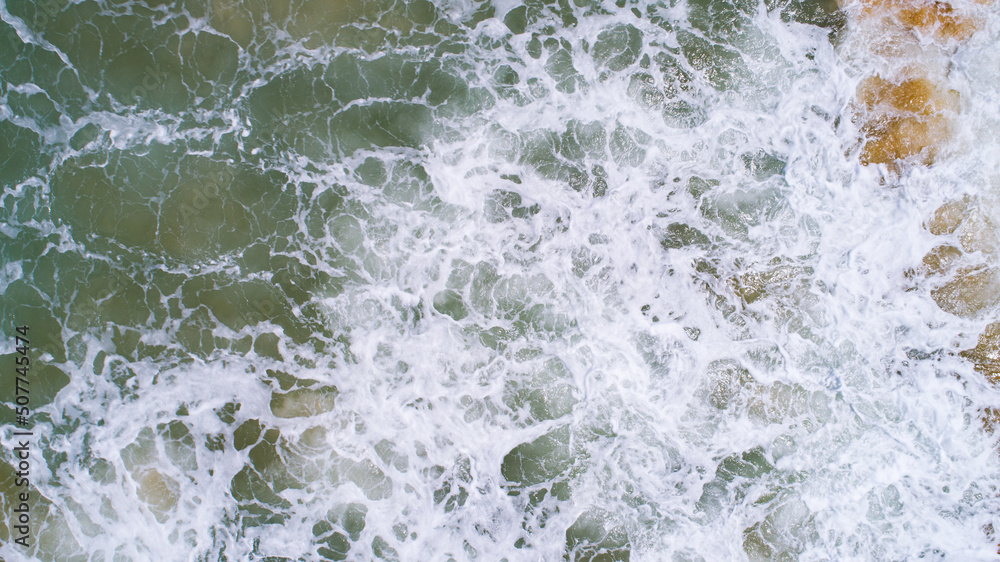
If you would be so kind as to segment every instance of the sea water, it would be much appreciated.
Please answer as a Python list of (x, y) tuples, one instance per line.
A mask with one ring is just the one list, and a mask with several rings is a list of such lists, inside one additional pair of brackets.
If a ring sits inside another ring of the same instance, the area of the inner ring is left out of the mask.
[[(0, 144), (3, 333), (0, 557), (5, 560), (110, 561), (177, 560), (994, 560), (1000, 509), (996, 440), (985, 422), (1000, 393), (972, 351), (997, 315), (993, 251), (976, 241), (995, 240), (1000, 183), (999, 16), (992, 6), (978, 6), (975, 34), (935, 49), (878, 49), (848, 9), (807, 0), (542, 1), (236, 0), (8, 0), (0, 3)], [(873, 75), (933, 65), (936, 85), (958, 93), (932, 162), (866, 163), (858, 88)], [(30, 329), (30, 420), (15, 419), (16, 326)], [(15, 544), (14, 511), (23, 490), (30, 496), (29, 547)], [(30, 484), (16, 484), (18, 431), (30, 431)], [(962, 228), (934, 228), (937, 208), (962, 202)], [(911, 33), (908, 46), (932, 40)]]

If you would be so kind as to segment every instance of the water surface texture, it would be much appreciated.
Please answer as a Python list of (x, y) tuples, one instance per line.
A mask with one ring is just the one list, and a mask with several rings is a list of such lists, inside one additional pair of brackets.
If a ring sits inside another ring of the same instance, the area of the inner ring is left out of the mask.
[[(995, 559), (1000, 526), (999, 467), (989, 411), (999, 405), (1000, 271), (997, 267), (1000, 181), (1000, 16), (993, 5), (967, 3), (971, 31), (957, 38), (920, 30), (811, 0), (534, 1), (270, 0), (0, 0), (0, 308), (3, 314), (0, 558), (11, 561), (284, 560), (626, 561)], [(31, 547), (14, 545), (9, 520), (15, 487), (14, 336), (15, 325), (29, 325), (32, 338)], [(900, 77), (924, 68), (913, 94)], [(864, 141), (889, 131), (891, 141)]]

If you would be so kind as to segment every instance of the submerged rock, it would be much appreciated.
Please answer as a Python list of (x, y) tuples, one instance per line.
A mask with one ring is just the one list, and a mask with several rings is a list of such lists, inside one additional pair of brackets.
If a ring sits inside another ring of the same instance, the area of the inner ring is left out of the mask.
[(961, 317), (973, 317), (986, 310), (1000, 304), (1000, 270), (990, 267), (960, 268), (952, 280), (932, 290), (931, 294), (938, 306), (945, 311)]
[(135, 477), (138, 498), (147, 504), (159, 522), (164, 523), (168, 518), (170, 513), (176, 505), (180, 497), (179, 485), (176, 481), (153, 468), (148, 468), (136, 472)]
[(973, 362), (976, 370), (984, 375), (991, 383), (996, 384), (1000, 383), (1000, 322), (994, 322), (988, 326), (978, 339), (977, 345), (973, 348), (960, 352), (962, 357)]
[(307, 417), (319, 415), (333, 410), (338, 392), (336, 387), (329, 386), (315, 389), (297, 389), (284, 393), (276, 392), (272, 394), (270, 405), (272, 413), (279, 418)]
[(578, 562), (627, 562), (631, 556), (631, 546), (627, 531), (622, 525), (615, 525), (614, 515), (604, 510), (596, 508), (592, 508), (582, 514), (566, 531), (566, 554), (564, 558)]
[(954, 233), (961, 224), (964, 216), (968, 209), (970, 202), (969, 197), (956, 200), (952, 200), (944, 204), (936, 210), (928, 221), (926, 225), (929, 231), (935, 235), (942, 235)]
[(888, 65), (885, 75), (874, 74), (861, 81), (857, 91), (855, 120), (862, 134), (860, 160), (863, 165), (882, 164), (898, 174), (902, 161), (908, 160), (925, 165), (932, 163), (952, 136), (952, 115), (959, 111), (959, 94), (944, 84), (950, 71), (949, 54), (955, 43), (967, 41), (982, 25), (973, 8), (964, 4), (954, 7), (948, 2), (920, 2), (909, 0), (847, 0), (840, 2), (855, 32), (849, 47), (863, 57), (873, 56), (877, 59), (899, 61), (904, 64)]
[(926, 77), (912, 77), (896, 82), (873, 75), (862, 82), (858, 90), (858, 100), (865, 110), (861, 129), (866, 139), (862, 149), (861, 160), (862, 164), (889, 164), (901, 159), (919, 155), (922, 163), (929, 164), (934, 160), (939, 146), (950, 137), (950, 121), (947, 117), (947, 112), (957, 112), (959, 95), (955, 90), (945, 90)]
[(952, 245), (942, 245), (934, 248), (924, 256), (922, 261), (925, 267), (925, 271), (928, 275), (943, 274), (951, 270), (962, 256), (962, 251)]
[(923, 273), (928, 276), (944, 276), (949, 279), (932, 289), (931, 295), (941, 309), (961, 317), (974, 317), (1000, 304), (1000, 269), (982, 261), (983, 256), (989, 260), (996, 254), (1000, 245), (997, 240), (995, 227), (984, 211), (981, 201), (967, 197), (948, 202), (937, 209), (925, 225), (932, 234), (949, 238), (953, 243), (936, 246), (923, 257)]

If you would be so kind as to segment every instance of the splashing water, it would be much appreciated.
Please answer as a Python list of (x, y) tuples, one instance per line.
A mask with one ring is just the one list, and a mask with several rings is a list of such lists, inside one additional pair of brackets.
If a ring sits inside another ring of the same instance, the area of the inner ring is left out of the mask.
[[(0, 554), (5, 560), (802, 560), (993, 559), (996, 552), (998, 466), (990, 414), (1000, 399), (996, 198), (1000, 190), (997, 22), (995, 7), (971, 3), (923, 11), (898, 1), (829, 5), (797, 0), (494, 2), (49, 0), (0, 4), (0, 139), (4, 143), (0, 289), (7, 341), (3, 380)], [(31, 545), (16, 545), (9, 518), (18, 492), (14, 402), (14, 324), (31, 326)]]

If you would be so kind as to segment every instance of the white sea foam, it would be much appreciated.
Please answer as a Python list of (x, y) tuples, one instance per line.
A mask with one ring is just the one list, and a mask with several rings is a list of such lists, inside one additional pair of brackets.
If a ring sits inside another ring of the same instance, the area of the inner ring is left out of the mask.
[[(996, 67), (973, 60), (995, 60), (996, 14), (970, 44), (948, 54), (947, 82), (963, 93), (954, 151), (929, 168), (911, 168), (890, 187), (881, 171), (858, 164), (858, 130), (848, 110), (860, 77), (892, 63), (861, 56), (831, 44), (822, 30), (758, 9), (726, 47), (747, 62), (723, 69), (679, 52), (679, 33), (708, 37), (685, 21), (694, 8), (637, 5), (588, 16), (576, 9), (577, 26), (562, 29), (554, 15), (511, 37), (501, 19), (515, 4), (497, 4), (496, 17), (467, 32), (466, 51), (441, 57), (441, 69), (494, 98), (470, 111), (432, 104), (430, 94), (404, 102), (434, 107), (426, 142), (417, 147), (365, 148), (345, 154), (328, 138), (313, 148), (254, 138), (266, 124), (241, 120), (254, 92), (282, 76), (325, 68), (347, 50), (282, 43), (271, 60), (244, 60), (234, 105), (183, 118), (152, 111), (95, 112), (87, 119), (109, 134), (92, 148), (118, 154), (143, 146), (179, 146), (228, 161), (227, 142), (239, 148), (250, 169), (281, 170), (290, 180), (280, 188), (299, 198), (287, 232), (262, 238), (275, 255), (339, 281), (313, 285), (284, 315), (199, 332), (214, 342), (277, 334), (275, 349), (215, 347), (200, 355), (177, 336), (201, 320), (182, 280), (213, 279), (212, 283), (279, 282), (280, 271), (247, 271), (237, 251), (202, 264), (144, 254), (143, 268), (182, 279), (156, 299), (177, 314), (143, 319), (139, 342), (165, 350), (130, 361), (103, 325), (80, 333), (65, 326), (70, 382), (44, 411), (35, 484), (61, 515), (52, 522), (95, 559), (247, 559), (264, 556), (317, 560), (346, 545), (345, 559), (445, 560), (554, 560), (604, 548), (635, 560), (824, 559), (989, 559), (996, 551), (984, 529), (998, 513), (996, 449), (977, 418), (1000, 394), (954, 352), (971, 347), (990, 318), (958, 319), (937, 307), (926, 283), (906, 276), (935, 243), (922, 226), (935, 207), (962, 194), (993, 196), (996, 182)], [(277, 371), (338, 389), (333, 408), (309, 417), (284, 417), (272, 398), (289, 393)], [(595, 46), (614, 30), (641, 35), (642, 50), (620, 71)], [(235, 449), (235, 430), (252, 419), (281, 436)], [(111, 263), (125, 250), (96, 250), (76, 231), (76, 245), (51, 250), (99, 254)], [(682, 99), (694, 106), (692, 126), (680, 126), (665, 104)], [(236, 489), (242, 473), (267, 481), (255, 499)], [(450, 2), (440, 13), (454, 23), (469, 17), (475, 6)], [(304, 343), (294, 332), (312, 313), (325, 324)], [(42, 215), (10, 226), (54, 233), (55, 222)], [(271, 524), (250, 525), (255, 503), (278, 516)], [(340, 189), (346, 202), (325, 216), (320, 201)], [(407, 61), (432, 57), (428, 48), (406, 47), (395, 53)], [(506, 91), (494, 73), (504, 63), (519, 75)], [(28, 276), (12, 261), (0, 277), (1, 286)], [(346, 103), (324, 119), (390, 98)], [(685, 83), (672, 74), (665, 53), (692, 77)], [(541, 57), (532, 57), (532, 33), (541, 33)], [(0, 554), (11, 561), (24, 556), (6, 543)], [(573, 70), (555, 68), (561, 48)], [(650, 13), (665, 17), (671, 28), (650, 22)], [(369, 63), (392, 54), (360, 53)], [(238, 402), (229, 422), (218, 412)]]

